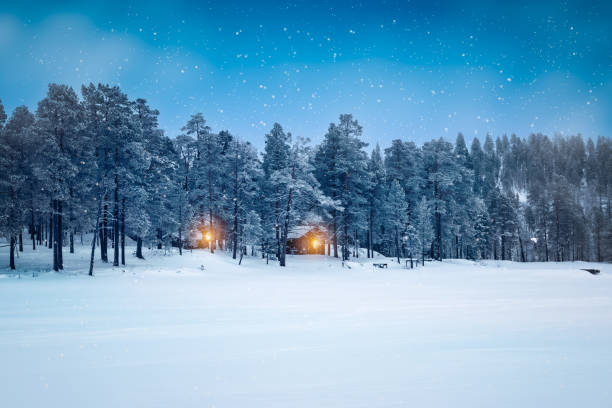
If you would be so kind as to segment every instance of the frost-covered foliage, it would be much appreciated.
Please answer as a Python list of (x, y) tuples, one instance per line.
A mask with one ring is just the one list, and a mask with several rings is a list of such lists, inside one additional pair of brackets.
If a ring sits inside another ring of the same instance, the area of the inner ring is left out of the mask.
[(80, 96), (67, 85), (50, 84), (47, 94), (33, 114), (23, 105), (7, 117), (0, 102), (0, 233), (11, 247), (9, 265), (15, 267), (15, 255), (29, 239), (33, 248), (44, 245), (52, 248), (54, 270), (64, 267), (63, 251), (73, 252), (75, 237), (93, 231), (91, 267), (97, 247), (102, 261), (108, 263), (110, 250), (114, 265), (126, 264), (125, 241), (128, 236), (137, 242), (135, 257), (143, 258), (143, 245), (165, 250), (174, 247), (197, 246), (231, 251), (234, 258), (245, 255), (273, 257), (285, 266), (292, 231), (315, 224), (325, 232), (326, 254), (346, 260), (359, 256), (362, 247), (368, 257), (378, 253), (398, 258), (434, 259), (453, 258), (515, 260), (521, 261), (612, 260), (612, 142), (608, 137), (584, 141), (581, 136), (559, 137), (532, 134), (526, 140), (513, 135), (473, 140), (469, 149), (461, 133), (454, 144), (439, 138), (418, 146), (409, 141), (394, 140), (388, 148), (370, 148), (362, 139), (363, 128), (351, 114), (341, 114), (337, 123), (330, 124), (320, 144), (313, 147), (308, 140), (293, 136), (276, 122), (265, 138), (265, 149), (261, 154), (250, 144), (225, 131), (213, 131), (201, 113), (193, 114), (178, 136), (170, 139), (158, 126), (158, 112), (143, 99), (131, 100), (116, 86), (90, 84), (82, 87)]

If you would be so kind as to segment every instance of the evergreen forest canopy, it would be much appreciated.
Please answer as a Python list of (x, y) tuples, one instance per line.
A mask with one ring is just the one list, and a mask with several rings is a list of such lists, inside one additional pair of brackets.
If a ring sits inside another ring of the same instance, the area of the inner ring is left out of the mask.
[(63, 269), (63, 251), (74, 252), (75, 238), (92, 235), (91, 275), (96, 251), (103, 262), (126, 264), (125, 246), (126, 236), (137, 242), (135, 256), (143, 258), (142, 246), (183, 247), (206, 243), (211, 251), (228, 250), (234, 258), (244, 255), (271, 256), (285, 266), (288, 236), (297, 225), (323, 225), (330, 235), (329, 254), (347, 260), (365, 247), (368, 258), (376, 252), (398, 259), (451, 258), (533, 261), (612, 261), (612, 139), (583, 140), (580, 135), (566, 137), (531, 134), (525, 139), (515, 135), (473, 140), (469, 148), (460, 133), (454, 144), (439, 138), (418, 146), (409, 141), (395, 140), (387, 147), (367, 150), (358, 121), (349, 114), (340, 115), (337, 123), (331, 123), (320, 145), (311, 146), (308, 140), (293, 136), (276, 123), (265, 137), (265, 149), (260, 155), (252, 145), (225, 131), (212, 131), (201, 113), (193, 115), (176, 138), (168, 138), (158, 126), (158, 111), (149, 107), (144, 99), (131, 100), (116, 86), (90, 84), (81, 88), (81, 97), (67, 85), (50, 84), (47, 95), (33, 113), (21, 105), (8, 118), (0, 101), (0, 233), (10, 244), (10, 268), (15, 268), (15, 253), (26, 245), (51, 247), (55, 271)]

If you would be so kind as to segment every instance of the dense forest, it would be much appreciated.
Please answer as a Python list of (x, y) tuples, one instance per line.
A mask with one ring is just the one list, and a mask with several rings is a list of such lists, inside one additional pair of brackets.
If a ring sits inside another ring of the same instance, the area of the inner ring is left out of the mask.
[(91, 239), (91, 274), (95, 258), (118, 265), (126, 263), (126, 236), (137, 242), (135, 257), (143, 258), (142, 246), (182, 249), (204, 244), (211, 250), (231, 251), (233, 257), (265, 256), (286, 264), (287, 242), (291, 230), (298, 225), (323, 225), (329, 233), (328, 255), (345, 259), (359, 255), (358, 248), (366, 248), (368, 258), (376, 252), (396, 258), (433, 259), (454, 258), (528, 261), (612, 261), (612, 140), (605, 137), (584, 140), (580, 135), (550, 137), (540, 134), (474, 138), (469, 147), (460, 133), (454, 143), (439, 138), (421, 145), (398, 139), (385, 148), (362, 142), (362, 128), (351, 114), (340, 115), (337, 123), (331, 123), (320, 144), (312, 146), (307, 139), (293, 136), (276, 123), (265, 137), (265, 150), (259, 154), (252, 144), (226, 131), (212, 131), (201, 113), (193, 114), (180, 135), (169, 137), (158, 127), (157, 112), (143, 99), (130, 100), (117, 86), (83, 85), (80, 96), (69, 86), (52, 84), (34, 112), (21, 105), (8, 117), (0, 103), (0, 233), (10, 246), (10, 267), (15, 269), (15, 254), (26, 245), (50, 247), (55, 271), (63, 268), (65, 252), (74, 252), (75, 241), (83, 242), (83, 234)]

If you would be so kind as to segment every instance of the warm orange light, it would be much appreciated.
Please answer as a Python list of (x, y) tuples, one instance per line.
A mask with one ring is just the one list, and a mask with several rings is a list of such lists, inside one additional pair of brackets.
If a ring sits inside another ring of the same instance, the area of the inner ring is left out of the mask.
[(319, 244), (319, 241), (316, 239), (315, 238), (312, 242), (313, 248), (317, 248)]
[(207, 241), (210, 241), (211, 240), (211, 236), (210, 233), (206, 233), (205, 237)]

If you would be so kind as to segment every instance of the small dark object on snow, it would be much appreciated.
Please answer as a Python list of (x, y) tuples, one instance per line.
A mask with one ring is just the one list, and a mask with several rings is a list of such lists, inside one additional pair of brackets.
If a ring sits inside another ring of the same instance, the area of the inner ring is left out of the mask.
[(387, 268), (387, 263), (374, 263), (373, 266), (379, 268)]
[(600, 270), (596, 269), (581, 269), (588, 272), (594, 275), (596, 275), (600, 273)]

